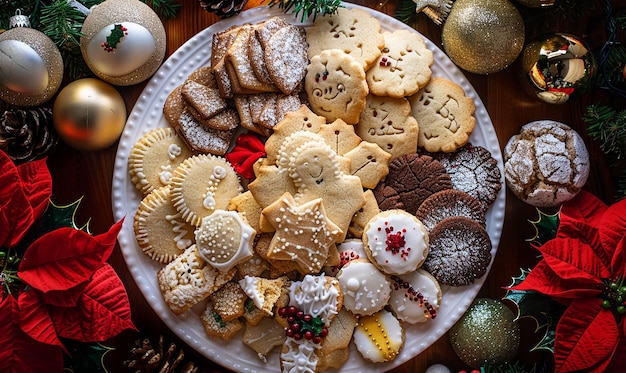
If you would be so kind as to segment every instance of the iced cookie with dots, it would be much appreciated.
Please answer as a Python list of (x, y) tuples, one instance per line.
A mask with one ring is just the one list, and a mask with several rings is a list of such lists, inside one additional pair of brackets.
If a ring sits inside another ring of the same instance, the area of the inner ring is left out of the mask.
[(199, 226), (203, 218), (219, 210), (226, 210), (231, 199), (244, 191), (237, 174), (228, 161), (222, 157), (206, 154), (199, 154), (186, 159), (174, 172), (172, 179), (171, 192), (173, 204), (182, 215), (183, 219), (192, 225)]
[(319, 115), (326, 117), (331, 122), (339, 118), (349, 124), (357, 124), (361, 111), (365, 108), (366, 98), (369, 91), (365, 78), (365, 73), (362, 66), (350, 55), (339, 49), (330, 49), (323, 51), (319, 54), (312, 57), (307, 68), (304, 85), (312, 111)]
[(164, 186), (153, 191), (143, 198), (135, 214), (133, 226), (137, 243), (144, 253), (154, 260), (164, 264), (169, 263), (194, 243), (194, 227), (183, 220), (181, 215), (172, 204), (170, 196), (170, 186)]
[(244, 315), (245, 311), (244, 307), (247, 296), (240, 286), (237, 282), (230, 281), (209, 296), (209, 300), (212, 304), (215, 312), (219, 315), (224, 322), (230, 321)]
[(395, 98), (380, 96), (369, 94), (366, 100), (366, 108), (361, 112), (359, 121), (355, 126), (355, 131), (362, 140), (377, 144), (382, 149), (391, 154), (393, 160), (405, 154), (415, 153), (417, 148), (419, 129), (418, 122), (412, 115), (411, 106), (409, 102), (406, 98)]
[(443, 78), (433, 77), (428, 84), (415, 94), (409, 97), (413, 116), (418, 119), (420, 129), (418, 139), (418, 146), (430, 152), (451, 152), (466, 144), (475, 127), (476, 121), (474, 116), (475, 106), (473, 99), (466, 96), (462, 87), (451, 81)]
[(308, 54), (310, 58), (321, 53), (322, 51), (335, 48), (342, 50), (351, 55), (366, 70), (374, 64), (380, 55), (385, 43), (381, 30), (380, 22), (366, 11), (358, 9), (349, 9), (339, 7), (336, 14), (319, 17), (314, 21), (313, 27), (307, 28), (307, 41), (309, 45)]
[(414, 271), (421, 266), (428, 254), (428, 232), (422, 223), (413, 215), (403, 210), (389, 210), (380, 213), (373, 217), (365, 228), (362, 238), (365, 250), (370, 261), (386, 274), (404, 274)]
[(389, 303), (391, 310), (399, 320), (412, 324), (421, 323), (426, 321), (435, 319), (441, 302), (442, 292), (437, 280), (427, 272), (422, 269), (417, 270), (403, 275), (397, 275), (391, 276), (392, 286), (392, 291)]
[(173, 172), (183, 161), (192, 155), (192, 152), (186, 144), (176, 133), (172, 128), (158, 128), (148, 132), (136, 141), (129, 153), (128, 166), (130, 179), (137, 189), (141, 191), (144, 196), (148, 194), (153, 190), (170, 184)]
[(491, 259), (491, 242), (486, 229), (476, 222), (466, 217), (459, 216), (444, 219), (431, 230), (429, 235), (430, 251), (423, 265), (423, 269), (435, 277), (440, 284), (455, 286), (463, 286), (471, 284), (478, 278), (482, 277), (486, 272)]
[(237, 264), (249, 258), (253, 255), (252, 245), (256, 234), (255, 230), (235, 211), (216, 210), (215, 212), (203, 218), (201, 224), (195, 231), (195, 240), (199, 255), (208, 263), (222, 272), (228, 271)]
[(356, 348), (365, 360), (375, 363), (380, 363), (394, 360), (398, 355), (402, 349), (404, 342), (404, 330), (399, 320), (390, 312), (386, 310), (381, 310), (375, 314), (367, 316), (363, 316), (359, 318), (353, 335)]
[(367, 72), (367, 81), (371, 92), (377, 95), (401, 98), (415, 94), (418, 90), (426, 85), (430, 80), (432, 73), (430, 68), (434, 62), (433, 53), (428, 49), (424, 40), (418, 33), (407, 30), (397, 30), (393, 32), (383, 32), (385, 45), (379, 58)]
[(344, 265), (337, 275), (337, 277), (344, 295), (344, 307), (356, 315), (370, 315), (380, 310), (387, 305), (391, 291), (391, 283), (386, 275), (380, 271), (377, 267), (364, 258), (350, 261)]

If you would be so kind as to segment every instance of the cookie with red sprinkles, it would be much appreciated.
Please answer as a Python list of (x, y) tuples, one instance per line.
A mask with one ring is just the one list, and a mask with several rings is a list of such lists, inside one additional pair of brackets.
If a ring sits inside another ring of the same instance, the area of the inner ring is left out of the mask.
[(482, 204), (484, 210), (487, 210), (496, 199), (499, 192), (502, 186), (502, 175), (496, 161), (488, 150), (481, 146), (476, 146), (471, 144), (467, 144), (454, 152), (450, 153), (434, 153), (433, 156), (444, 166), (452, 181), (453, 188), (467, 193), (478, 199)]
[(485, 228), (475, 221), (466, 217), (457, 216), (444, 219), (431, 230), (429, 236), (429, 253), (422, 267), (434, 277), (442, 285), (463, 286), (472, 284), (476, 279), (482, 277), (486, 272), (491, 259), (491, 253), (492, 245), (488, 234)]

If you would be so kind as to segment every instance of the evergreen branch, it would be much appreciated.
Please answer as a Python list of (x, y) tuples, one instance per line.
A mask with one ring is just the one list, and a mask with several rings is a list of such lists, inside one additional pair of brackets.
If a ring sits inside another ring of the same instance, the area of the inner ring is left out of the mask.
[(626, 154), (626, 109), (618, 112), (613, 108), (597, 104), (595, 105), (590, 105), (583, 117), (583, 121), (588, 124), (587, 131), (591, 138), (600, 142), (600, 148), (608, 155), (613, 157), (617, 160), (621, 160)]
[(291, 10), (296, 16), (302, 12), (301, 21), (303, 22), (312, 15), (314, 21), (318, 14), (327, 15), (335, 14), (340, 6), (341, 8), (341, 0), (271, 0), (269, 4), (270, 7), (278, 4), (278, 7), (286, 13)]
[(396, 9), (393, 17), (404, 23), (410, 23), (416, 14), (417, 4), (412, 0), (399, 0), (396, 6)]
[(152, 7), (155, 12), (167, 18), (174, 18), (178, 13), (182, 5), (175, 0), (140, 0)]

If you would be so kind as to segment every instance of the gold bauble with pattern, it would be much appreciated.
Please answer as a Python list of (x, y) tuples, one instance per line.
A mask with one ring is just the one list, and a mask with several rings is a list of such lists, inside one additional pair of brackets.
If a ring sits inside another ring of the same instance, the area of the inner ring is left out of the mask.
[(151, 77), (159, 68), (164, 58), (166, 49), (166, 35), (164, 27), (160, 19), (151, 7), (139, 0), (107, 0), (91, 8), (90, 14), (86, 18), (81, 29), (82, 35), (80, 45), (83, 58), (93, 73), (102, 80), (118, 86), (125, 86), (137, 84)]
[(92, 151), (104, 149), (115, 143), (122, 133), (126, 120), (126, 108), (125, 103), (121, 95), (112, 85), (95, 78), (84, 78), (72, 82), (62, 89), (55, 100), (53, 108), (53, 122), (58, 135), (65, 143), (78, 150)]

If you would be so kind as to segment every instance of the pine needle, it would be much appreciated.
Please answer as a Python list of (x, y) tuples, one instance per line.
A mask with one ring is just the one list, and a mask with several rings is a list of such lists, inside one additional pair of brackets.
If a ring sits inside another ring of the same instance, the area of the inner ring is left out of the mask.
[(297, 17), (302, 12), (301, 21), (303, 22), (312, 15), (314, 21), (318, 15), (328, 15), (335, 14), (341, 5), (341, 0), (271, 0), (268, 6), (273, 6), (277, 4), (279, 8), (284, 10), (285, 13), (291, 10)]

